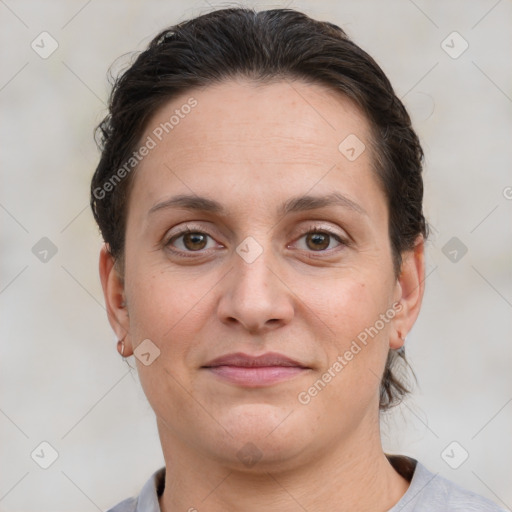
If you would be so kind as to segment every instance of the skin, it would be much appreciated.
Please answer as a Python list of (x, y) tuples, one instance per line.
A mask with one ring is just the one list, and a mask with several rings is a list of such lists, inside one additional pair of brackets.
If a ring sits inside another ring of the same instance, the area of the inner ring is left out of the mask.
[[(404, 253), (401, 275), (394, 277), (386, 200), (372, 167), (368, 121), (348, 99), (320, 85), (282, 81), (261, 85), (240, 78), (183, 94), (162, 107), (149, 122), (143, 140), (193, 95), (198, 105), (138, 165), (129, 204), (126, 232), (124, 276), (120, 274), (105, 245), (100, 254), (100, 272), (109, 319), (119, 339), (124, 338), (124, 355), (129, 357), (142, 341), (149, 338), (160, 350), (160, 355), (147, 367), (134, 357), (145, 394), (155, 412), (166, 465), (165, 491), (159, 503), (163, 512), (192, 510), (207, 511), (325, 511), (335, 505), (336, 511), (386, 511), (399, 501), (410, 484), (391, 467), (382, 450), (379, 426), (379, 386), (389, 348), (399, 349), (419, 314), (424, 288), (424, 244), (420, 236), (413, 250)], [(227, 383), (201, 367), (215, 357), (236, 351), (257, 355), (270, 351), (280, 352), (310, 368), (284, 382), (261, 388), (249, 388)], [(365, 329), (373, 324), (398, 301), (402, 308), (306, 406), (298, 402), (298, 393), (309, 389)], [(365, 213), (340, 205), (279, 215), (278, 208), (288, 199), (305, 194), (322, 195), (337, 191), (358, 205)], [(148, 216), (148, 212), (156, 203), (178, 194), (194, 194), (218, 201), (227, 209), (226, 215), (179, 208), (161, 209)], [(349, 134), (356, 134), (367, 148), (355, 161), (349, 161), (337, 148)], [(264, 251), (249, 264), (235, 250), (250, 235)], [(332, 237), (316, 241), (304, 233), (313, 228), (330, 231), (349, 242), (347, 246)], [(262, 457), (250, 468), (236, 454), (244, 445)], [(210, 235), (204, 239), (172, 238), (188, 224), (194, 231)], [(164, 246), (168, 242), (176, 250), (191, 257), (180, 257)]]

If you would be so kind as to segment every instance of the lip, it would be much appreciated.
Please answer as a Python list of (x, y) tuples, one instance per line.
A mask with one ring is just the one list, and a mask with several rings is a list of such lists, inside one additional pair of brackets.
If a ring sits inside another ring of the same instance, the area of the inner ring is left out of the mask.
[(273, 352), (268, 352), (258, 356), (254, 356), (243, 353), (235, 353), (224, 355), (210, 361), (202, 367), (221, 379), (240, 386), (249, 387), (260, 387), (272, 385), (292, 378), (311, 369), (301, 363), (281, 354)]
[(275, 366), (288, 367), (295, 367), (306, 368), (308, 367), (282, 354), (274, 352), (268, 352), (258, 356), (249, 355), (244, 353), (239, 352), (224, 355), (214, 359), (205, 364), (204, 367), (208, 367), (229, 366), (251, 368), (260, 367), (271, 367)]

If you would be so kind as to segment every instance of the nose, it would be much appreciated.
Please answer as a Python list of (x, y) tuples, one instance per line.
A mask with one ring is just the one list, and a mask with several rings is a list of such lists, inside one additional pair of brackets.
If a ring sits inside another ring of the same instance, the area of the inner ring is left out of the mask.
[(237, 325), (252, 334), (260, 334), (284, 326), (292, 320), (294, 313), (293, 294), (285, 280), (279, 275), (278, 266), (270, 254), (270, 250), (265, 250), (255, 261), (248, 263), (236, 253), (233, 256), (233, 267), (221, 282), (222, 290), (222, 296), (218, 305), (218, 316), (222, 322), (232, 327)]

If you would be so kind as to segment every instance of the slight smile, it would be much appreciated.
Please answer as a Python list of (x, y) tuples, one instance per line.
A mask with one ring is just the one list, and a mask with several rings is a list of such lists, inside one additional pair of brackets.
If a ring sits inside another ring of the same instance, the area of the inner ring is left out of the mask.
[(202, 367), (221, 379), (240, 386), (253, 388), (269, 386), (290, 379), (311, 369), (311, 368), (284, 355), (273, 352), (269, 352), (258, 356), (255, 356), (242, 353), (232, 353), (221, 356), (209, 362)]

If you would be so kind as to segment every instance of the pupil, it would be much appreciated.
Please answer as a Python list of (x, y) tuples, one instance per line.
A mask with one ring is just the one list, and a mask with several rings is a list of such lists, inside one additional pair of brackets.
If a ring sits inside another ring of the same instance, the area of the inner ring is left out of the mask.
[[(199, 233), (189, 233), (185, 235), (185, 243), (189, 248), (196, 249), (202, 249), (204, 246), (205, 238), (203, 234)], [(190, 247), (186, 242), (191, 242)], [(196, 247), (199, 243), (200, 247)]]
[[(187, 242), (190, 242), (191, 247), (188, 248), (196, 249), (200, 249), (204, 248), (205, 238), (203, 234), (199, 233), (189, 233), (185, 235), (185, 244), (188, 246)], [(329, 244), (328, 235), (317, 233), (316, 234), (308, 235), (308, 239), (313, 242), (313, 249), (325, 249)]]
[(310, 240), (314, 241), (313, 242), (314, 248), (318, 249), (322, 249), (327, 248), (329, 244), (328, 235), (318, 233), (316, 234), (310, 235)]

